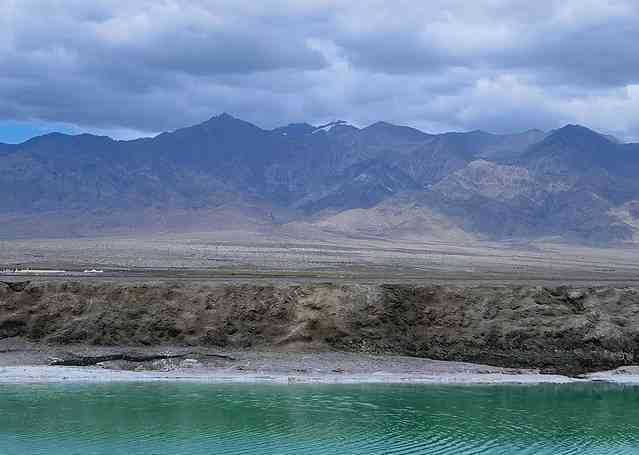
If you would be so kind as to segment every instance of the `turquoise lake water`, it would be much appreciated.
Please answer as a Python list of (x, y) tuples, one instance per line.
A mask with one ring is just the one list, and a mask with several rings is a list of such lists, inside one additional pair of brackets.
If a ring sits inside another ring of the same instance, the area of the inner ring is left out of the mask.
[(600, 384), (517, 386), (299, 385), (192, 384), (136, 384), (91, 385), (0, 385), (0, 455), (45, 454), (49, 455), (214, 454), (528, 454), (639, 454), (639, 387)]

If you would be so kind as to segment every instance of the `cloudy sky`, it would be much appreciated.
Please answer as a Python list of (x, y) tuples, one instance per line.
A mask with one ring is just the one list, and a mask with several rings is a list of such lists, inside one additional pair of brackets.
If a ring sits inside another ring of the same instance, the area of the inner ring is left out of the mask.
[(315, 124), (340, 118), (362, 126), (381, 120), (418, 127), (429, 132), (482, 129), (494, 132), (512, 132), (531, 128), (550, 129), (569, 123), (579, 123), (628, 140), (639, 140), (639, 0), (365, 0), (0, 0), (0, 141), (16, 142), (47, 131), (89, 131), (127, 139), (197, 123), (224, 111), (267, 128), (304, 120)]

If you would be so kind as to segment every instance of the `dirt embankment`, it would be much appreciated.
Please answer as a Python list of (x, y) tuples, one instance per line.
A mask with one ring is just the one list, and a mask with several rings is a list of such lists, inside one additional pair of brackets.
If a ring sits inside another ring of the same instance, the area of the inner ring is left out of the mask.
[(572, 374), (639, 363), (639, 289), (596, 288), (482, 287), (471, 288), (388, 285), (344, 285), (318, 284), (294, 286), (231, 285), (214, 287), (186, 284), (129, 285), (68, 282), (31, 285), (21, 292), (0, 286), (0, 339), (19, 336), (54, 344), (88, 343), (98, 345), (145, 345), (174, 344), (261, 349), (335, 349), (358, 352), (393, 353), (447, 360), (478, 362), (502, 366), (539, 368), (545, 371)]

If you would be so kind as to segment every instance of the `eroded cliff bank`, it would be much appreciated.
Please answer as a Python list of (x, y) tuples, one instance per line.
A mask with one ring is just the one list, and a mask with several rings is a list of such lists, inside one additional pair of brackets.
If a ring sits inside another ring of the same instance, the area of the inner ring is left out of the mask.
[(546, 372), (570, 374), (609, 369), (639, 363), (639, 290), (632, 288), (453, 287), (385, 285), (342, 285), (322, 284), (281, 286), (170, 284), (138, 285), (111, 283), (66, 282), (31, 285), (20, 291), (0, 286), (0, 338), (24, 337), (34, 341), (58, 344), (78, 343), (110, 346), (155, 345), (163, 344), (219, 347), (231, 349), (332, 349), (357, 352), (402, 354), (444, 360), (465, 361), (520, 368), (538, 368)]

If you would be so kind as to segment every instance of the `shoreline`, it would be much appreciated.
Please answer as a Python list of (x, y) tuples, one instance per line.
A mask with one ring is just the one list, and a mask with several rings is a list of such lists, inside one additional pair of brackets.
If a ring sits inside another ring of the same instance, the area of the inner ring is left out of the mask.
[[(466, 362), (444, 361), (388, 354), (371, 354), (336, 351), (248, 351), (191, 350), (176, 346), (111, 348), (88, 346), (47, 346), (14, 340), (10, 349), (0, 350), (0, 385), (17, 384), (111, 383), (120, 382), (166, 382), (270, 384), (411, 384), (435, 385), (550, 384), (594, 383), (599, 382), (639, 385), (639, 366), (627, 366), (613, 370), (590, 373), (575, 377), (557, 374), (542, 373), (538, 370), (500, 367)], [(115, 360), (101, 361), (89, 366), (71, 366), (51, 365), (62, 358), (77, 359), (86, 356), (106, 356), (124, 352), (136, 356), (168, 354), (170, 358), (147, 360)]]
[(195, 372), (183, 371), (138, 372), (115, 370), (107, 370), (97, 367), (18, 366), (0, 368), (0, 385), (75, 384), (132, 383), (153, 383), (162, 382), (212, 384), (232, 383), (239, 384), (316, 384), (320, 385), (387, 384), (434, 385), (526, 385), (553, 384), (590, 384), (603, 383), (623, 385), (639, 385), (639, 373), (626, 375), (616, 373), (616, 370), (593, 373), (583, 378), (574, 378), (558, 375), (526, 373), (518, 374), (496, 373), (461, 373), (426, 375), (377, 372), (369, 375), (332, 374), (310, 375), (290, 375), (275, 373), (244, 374), (238, 373), (202, 371)]
[(221, 383), (270, 384), (437, 384), (538, 384), (543, 383), (562, 384), (588, 381), (557, 375), (527, 374), (501, 374), (497, 373), (477, 374), (462, 373), (433, 375), (406, 375), (380, 372), (369, 375), (332, 375), (328, 374), (314, 375), (290, 375), (274, 373), (247, 374), (219, 372), (220, 373), (177, 371), (153, 372), (138, 372), (115, 370), (106, 371), (102, 368), (85, 367), (26, 366), (0, 368), (0, 385), (17, 384), (103, 383), (126, 382), (185, 382), (217, 384)]

